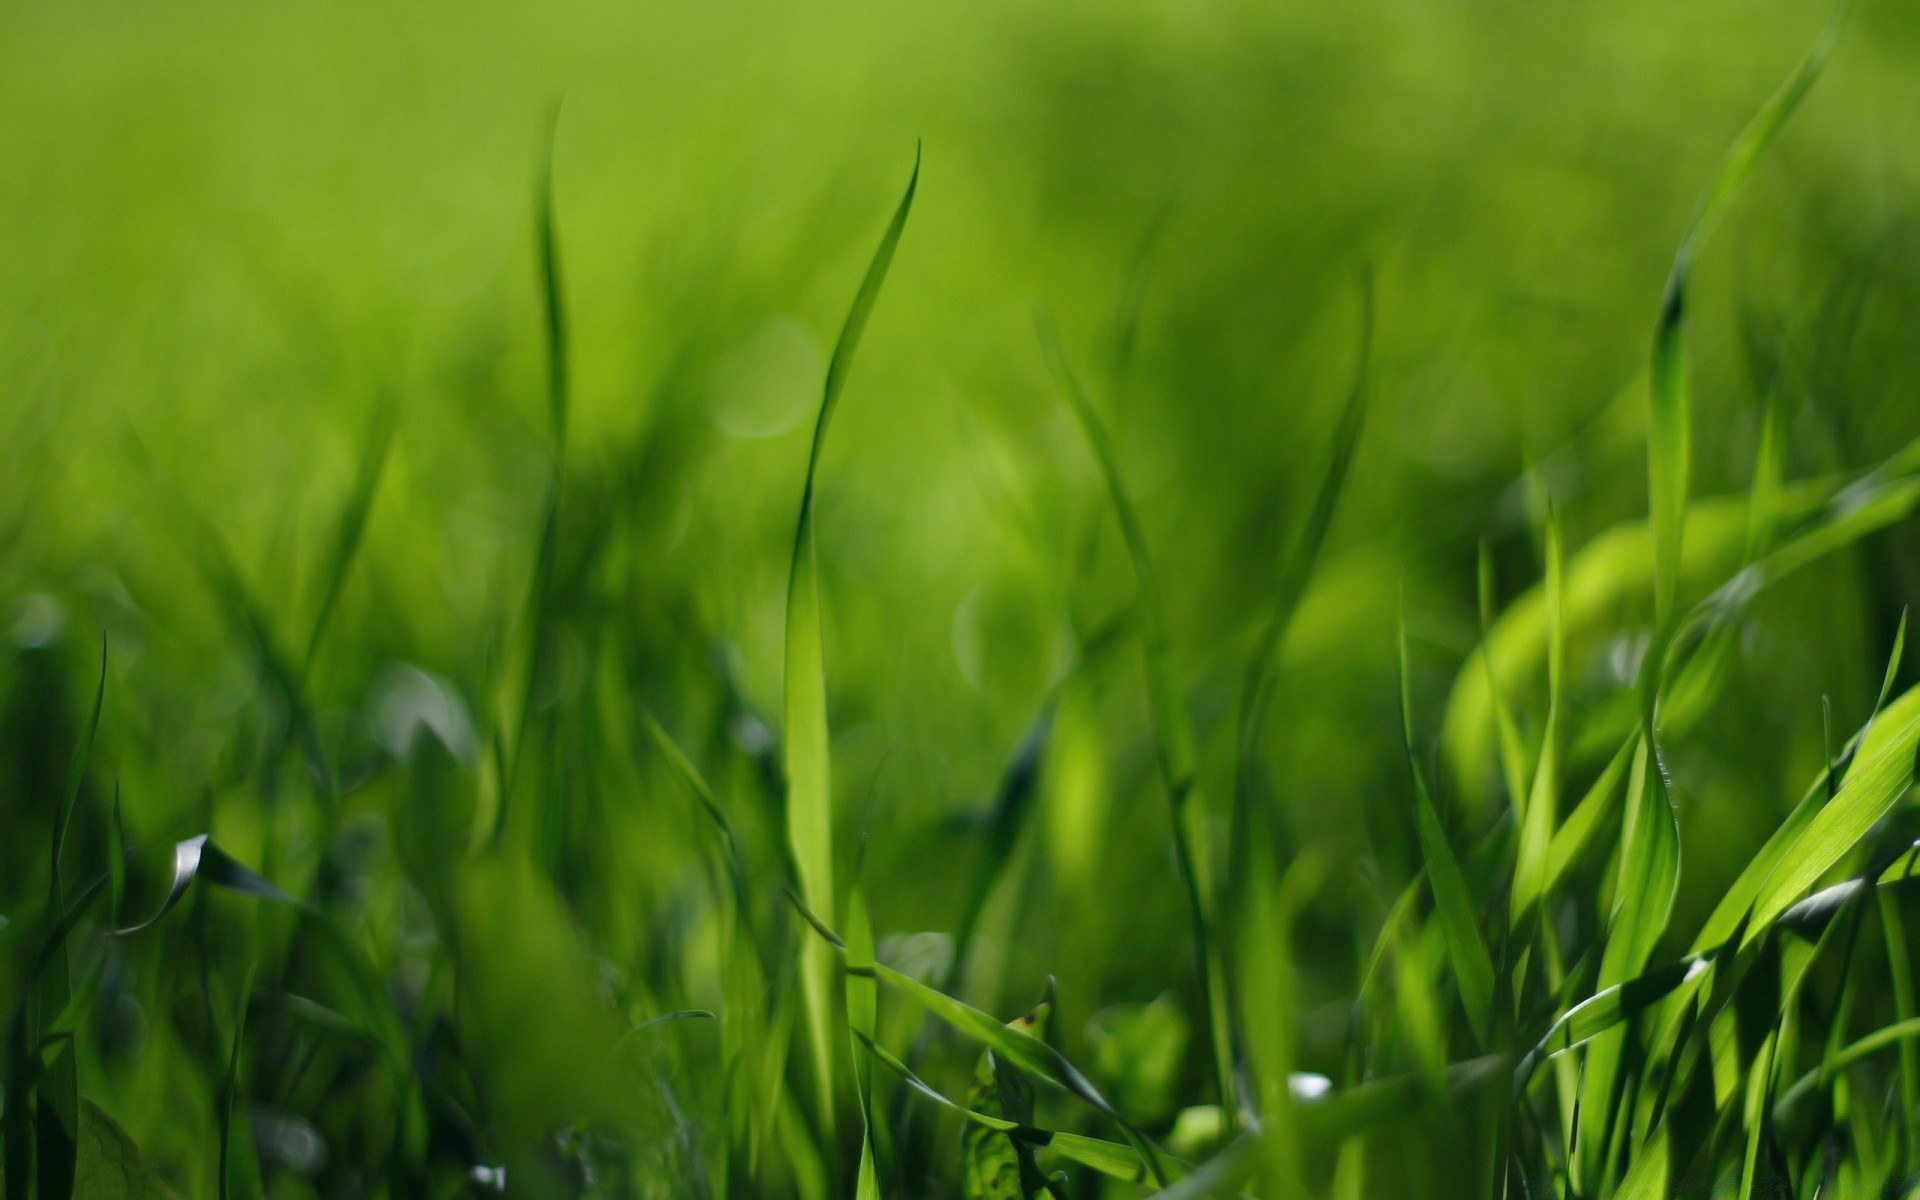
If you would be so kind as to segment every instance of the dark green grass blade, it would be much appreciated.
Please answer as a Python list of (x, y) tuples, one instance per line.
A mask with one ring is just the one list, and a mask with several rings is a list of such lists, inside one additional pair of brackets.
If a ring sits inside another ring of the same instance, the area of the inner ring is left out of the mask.
[(1405, 617), (1402, 613), (1397, 632), (1402, 733), (1413, 796), (1415, 829), (1467, 1019), (1481, 1048), (1491, 1046), (1494, 1017), (1492, 961), (1479, 929), (1473, 900), (1459, 863), (1432, 802), (1415, 752), (1408, 675)]
[(339, 599), (359, 553), (378, 490), (383, 479), (397, 419), (397, 407), (390, 402), (379, 405), (349, 496), (336, 522), (321, 573), (321, 589), (304, 656), (302, 678), (309, 676)]
[[(1891, 996), (1896, 1017), (1895, 1026), (1920, 1028), (1920, 1007), (1916, 1003), (1909, 943), (1904, 919), (1891, 892), (1882, 892), (1877, 896), (1886, 948)], [(1900, 1067), (1899, 1092), (1906, 1151), (1910, 1155), (1920, 1155), (1920, 1043), (1903, 1037), (1900, 1041), (1899, 1063)]]
[(1328, 449), (1326, 469), (1305, 519), (1288, 541), (1268, 589), (1269, 613), (1249, 658), (1240, 693), (1236, 769), (1235, 810), (1251, 802), (1252, 761), (1274, 659), (1304, 594), (1331, 522), (1365, 423), (1375, 310), (1371, 274), (1363, 274), (1360, 330), (1353, 380)]
[(547, 383), (550, 429), (556, 462), (563, 461), (569, 420), (570, 389), (567, 315), (555, 215), (553, 162), (562, 103), (556, 101), (550, 112), (535, 189), (537, 246), (542, 288), (542, 311), (548, 374)]
[(642, 707), (639, 711), (639, 720), (648, 736), (674, 773), (694, 796), (708, 818), (714, 825), (731, 855), (733, 851), (734, 833), (731, 821), (706, 779), (650, 711)]
[[(831, 777), (825, 669), (813, 524), (815, 483), (824, 441), (855, 354), (902, 235), (917, 188), (920, 161), (918, 149), (910, 179), (864, 275), (833, 351), (816, 417), (792, 550), (785, 621), (783, 750), (786, 781), (786, 833), (804, 899), (815, 911), (831, 913), (834, 905)], [(826, 948), (808, 941), (802, 948), (802, 990), (816, 1079), (818, 1112), (825, 1128), (831, 1129), (833, 1106), (833, 963)]]
[(1169, 799), (1175, 856), (1186, 892), (1198, 971), (1206, 1009), (1217, 1097), (1229, 1130), (1234, 1122), (1233, 1068), (1235, 1059), (1226, 961), (1213, 929), (1214, 884), (1205, 832), (1205, 804), (1196, 794), (1196, 773), (1192, 731), (1183, 698), (1175, 680), (1159, 591), (1148, 547), (1107, 430), (1072, 370), (1051, 320), (1043, 316), (1036, 324), (1043, 352), (1064, 390), (1081, 431), (1096, 461), (1137, 580), (1147, 691), (1163, 781)]
[(985, 839), (956, 931), (944, 991), (957, 991), (981, 913), (1010, 860), (1036, 794), (1053, 727), (1055, 703), (1050, 697), (1028, 728), (1002, 774), (988, 822)]
[[(76, 1171), (79, 1110), (77, 1066), (71, 1044), (58, 1048), (40, 1080), (35, 1098), (37, 1193), (44, 1200), (71, 1200)], [(56, 923), (64, 920), (66, 903), (60, 869), (66, 836), (84, 781), (100, 723), (107, 672), (107, 644), (103, 633), (99, 674), (85, 734), (73, 749), (66, 785), (59, 802), (51, 845), (48, 906), (49, 919)], [(53, 945), (50, 961), (38, 977), (36, 1038), (48, 1034), (48, 1024), (66, 1009), (71, 999), (71, 984), (65, 940)]]
[(231, 1192), (230, 1171), (233, 1107), (240, 1087), (239, 1067), (255, 967), (250, 965), (241, 985), (235, 1012), (230, 1051), (223, 1085), (220, 1093), (218, 1185), (219, 1200), (229, 1200)]

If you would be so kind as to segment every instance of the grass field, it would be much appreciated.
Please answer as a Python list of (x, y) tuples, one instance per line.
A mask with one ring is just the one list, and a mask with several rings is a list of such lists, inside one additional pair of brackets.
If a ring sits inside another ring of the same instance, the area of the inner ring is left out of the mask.
[(1920, 816), (1909, 801), (1920, 732), (1920, 654), (1904, 653), (1920, 540), (1920, 15), (1898, 2), (1365, 0), (1344, 4), (623, 5), (119, 4), (0, 4), (0, 1163), (5, 1200), (189, 1197), (726, 1197), (1906, 1198), (1920, 1191)]

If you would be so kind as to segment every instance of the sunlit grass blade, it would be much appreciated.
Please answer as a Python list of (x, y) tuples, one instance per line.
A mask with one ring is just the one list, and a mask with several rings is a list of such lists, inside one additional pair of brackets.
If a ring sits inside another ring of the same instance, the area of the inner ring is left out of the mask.
[(1920, 742), (1920, 714), (1890, 732), (1883, 745), (1873, 746), (1874, 754), (1854, 765), (1831, 802), (1820, 809), (1806, 824), (1804, 832), (1783, 851), (1779, 863), (1754, 900), (1754, 917), (1746, 935), (1749, 942), (1794, 904), (1796, 900), (1853, 849), (1906, 792), (1913, 779), (1915, 751)]
[[(916, 190), (920, 166), (918, 150), (907, 185), (863, 277), (832, 354), (814, 427), (793, 544), (786, 605), (783, 700), (784, 714), (783, 744), (786, 787), (786, 834), (804, 898), (813, 910), (831, 914), (835, 905), (832, 834), (833, 821), (826, 681), (814, 529), (815, 483), (825, 437), (857, 349), (904, 230)], [(808, 940), (802, 947), (802, 991), (815, 1073), (817, 1113), (824, 1129), (833, 1128), (833, 962), (828, 948)]]
[(1414, 746), (1404, 611), (1397, 630), (1402, 734), (1413, 795), (1414, 825), (1466, 1017), (1481, 1048), (1490, 1048), (1494, 1019), (1492, 960), (1481, 934), (1474, 903), (1463, 873), (1429, 793)]
[(1042, 349), (1061, 385), (1100, 472), (1136, 578), (1149, 708), (1153, 723), (1161, 772), (1170, 805), (1175, 856), (1187, 897), (1197, 965), (1207, 1016), (1216, 1095), (1230, 1131), (1234, 1121), (1234, 1042), (1224, 952), (1213, 931), (1214, 883), (1207, 838), (1205, 802), (1197, 793), (1193, 736), (1183, 697), (1176, 683), (1161, 601), (1148, 547), (1106, 426), (1072, 370), (1051, 320), (1042, 316), (1037, 325)]
[[(1695, 951), (1723, 942), (1740, 922), (1752, 913), (1761, 895), (1820, 813), (1829, 806), (1828, 789), (1831, 768), (1822, 771), (1809, 787), (1798, 804), (1722, 896), (1694, 943)], [(1904, 728), (1920, 716), (1920, 688), (1907, 691), (1889, 705), (1886, 700), (1899, 666), (1904, 645), (1904, 616), (1882, 682), (1880, 697), (1863, 728), (1851, 738), (1839, 757), (1841, 765), (1852, 761), (1863, 746), (1878, 754), (1889, 728)]]

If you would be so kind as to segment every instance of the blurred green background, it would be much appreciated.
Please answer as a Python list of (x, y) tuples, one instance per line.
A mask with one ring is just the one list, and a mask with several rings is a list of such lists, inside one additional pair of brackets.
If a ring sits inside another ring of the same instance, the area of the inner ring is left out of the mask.
[[(995, 781), (1054, 685), (1067, 680), (1035, 825), (989, 907), (968, 998), (1009, 1017), (1058, 976), (1063, 1046), (1092, 1062), (1105, 1008), (1167, 994), (1200, 1024), (1133, 639), (1079, 653), (1129, 610), (1134, 584), (1096, 473), (1033, 333), (1046, 312), (1111, 426), (1156, 559), (1211, 794), (1228, 791), (1233, 698), (1276, 554), (1308, 499), (1354, 368), (1364, 273), (1379, 299), (1368, 424), (1319, 572), (1287, 644), (1261, 765), (1293, 837), (1351, 868), (1304, 925), (1305, 1055), (1325, 1054), (1354, 978), (1354, 920), (1417, 860), (1404, 819), (1391, 638), (1404, 585), (1421, 736), (1436, 737), (1451, 681), (1477, 640), (1473, 556), (1490, 540), (1503, 604), (1539, 577), (1533, 525), (1549, 495), (1574, 546), (1646, 509), (1642, 372), (1673, 247), (1727, 142), (1806, 51), (1827, 11), (1803, 0), (1261, 3), (705, 4), (122, 4), (0, 5), (0, 597), (9, 627), (2, 912), (44, 894), (45, 830), (108, 634), (107, 703), (78, 836), (100, 845), (117, 784), (130, 841), (153, 844), (204, 830), (292, 892), (324, 892), (395, 971), (424, 937), (383, 828), (414, 779), (408, 731), (425, 720), (474, 771), (496, 692), (532, 576), (552, 470), (534, 223), (542, 144), (559, 101), (552, 166), (574, 381), (558, 542), (557, 666), (541, 679), (566, 869), (556, 889), (606, 968), (644, 979), (656, 1008), (718, 1007), (692, 963), (710, 831), (632, 725), (644, 703), (718, 784), (762, 873), (779, 861), (776, 737), (788, 552), (820, 376), (865, 261), (922, 143), (920, 194), (822, 462), (818, 522), (843, 878), (859, 855), (881, 940), (954, 928)], [(1690, 337), (1697, 370), (1695, 495), (1745, 489), (1764, 402), (1781, 405), (1790, 479), (1865, 468), (1920, 432), (1920, 16), (1877, 0), (1854, 11), (1831, 66), (1700, 263)], [(1822, 762), (1821, 696), (1848, 730), (1867, 715), (1920, 547), (1900, 528), (1765, 596), (1744, 633), (1730, 697), (1675, 754), (1687, 862), (1675, 927), (1689, 931)], [(275, 750), (290, 718), (259, 654), (262, 638), (299, 665), (328, 585), (328, 542), (384, 421), (394, 438), (361, 546), (302, 685), (330, 787)], [(160, 1117), (178, 1080), (99, 1050), (81, 1071), (176, 1180), (205, 1169), (201, 1126)], [(1589, 695), (1620, 689), (1631, 633), (1575, 649), (1574, 680)], [(1449, 801), (1470, 823), (1491, 804), (1469, 765)], [(1161, 1092), (1195, 1091), (1205, 1055), (1189, 1045)], [(253, 623), (203, 563), (229, 559)]]

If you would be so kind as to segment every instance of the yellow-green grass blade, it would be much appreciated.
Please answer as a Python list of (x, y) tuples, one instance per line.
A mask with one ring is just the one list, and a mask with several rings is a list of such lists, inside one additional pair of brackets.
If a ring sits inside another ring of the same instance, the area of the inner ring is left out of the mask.
[[(1762, 894), (1819, 815), (1829, 806), (1828, 797), (1832, 768), (1823, 769), (1784, 822), (1753, 857), (1718, 902), (1694, 943), (1695, 951), (1722, 943), (1754, 910)], [(1842, 762), (1881, 755), (1889, 746), (1890, 732), (1904, 729), (1920, 716), (1920, 689), (1911, 689), (1889, 704), (1886, 699), (1897, 671), (1904, 647), (1905, 621), (1903, 617), (1883, 680), (1880, 697), (1867, 723), (1849, 742), (1841, 757)]]
[[(834, 911), (831, 779), (826, 684), (813, 517), (815, 483), (824, 440), (853, 359), (902, 235), (916, 190), (920, 166), (918, 151), (907, 185), (863, 277), (832, 354), (815, 423), (792, 550), (785, 619), (783, 764), (786, 778), (786, 834), (804, 899), (815, 911)], [(833, 962), (829, 949), (810, 940), (802, 946), (801, 983), (816, 1084), (817, 1114), (825, 1130), (833, 1127)]]
[[(856, 1185), (856, 1200), (879, 1200), (881, 1194), (875, 1161), (872, 1127), (872, 1085), (869, 1060), (861, 1048), (861, 1043), (871, 1044), (877, 1028), (877, 984), (872, 976), (849, 970), (845, 976), (845, 993), (857, 1100), (861, 1118), (861, 1149)], [(870, 967), (874, 957), (873, 933), (864, 891), (857, 882), (849, 894), (847, 926), (847, 960), (850, 967)]]
[(1773, 138), (1810, 89), (1831, 51), (1844, 10), (1842, 3), (1799, 68), (1763, 106), (1729, 148), (1681, 239), (1668, 279), (1656, 333), (1651, 364), (1648, 454), (1656, 619), (1663, 622), (1673, 614), (1680, 575), (1680, 556), (1686, 518), (1691, 449), (1691, 386), (1685, 348), (1686, 291), (1693, 261)]
[(1484, 670), (1486, 690), (1490, 700), (1498, 742), (1499, 761), (1510, 805), (1519, 817), (1523, 817), (1526, 800), (1526, 750), (1515, 719), (1498, 676), (1494, 669), (1489, 644), (1495, 618), (1494, 582), (1494, 562), (1490, 545), (1484, 538), (1480, 542), (1477, 566), (1477, 593), (1481, 643), (1475, 654)]

